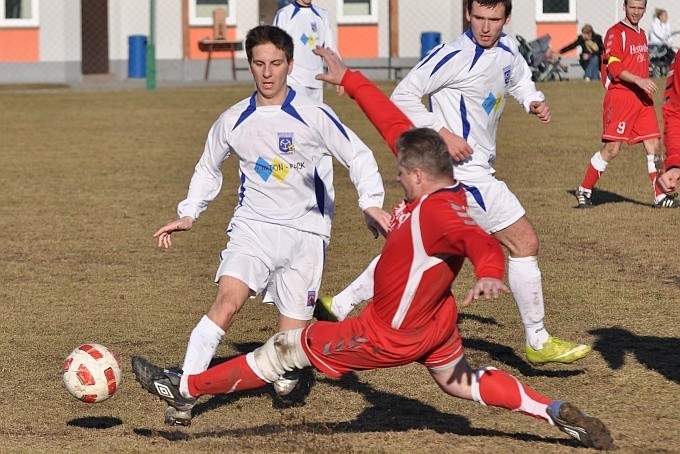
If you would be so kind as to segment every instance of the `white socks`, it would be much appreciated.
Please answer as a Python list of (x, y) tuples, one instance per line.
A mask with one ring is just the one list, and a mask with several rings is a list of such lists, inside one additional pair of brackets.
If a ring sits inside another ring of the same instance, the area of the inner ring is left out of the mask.
[(367, 267), (349, 286), (332, 298), (331, 311), (339, 321), (343, 321), (357, 304), (363, 301), (369, 300), (373, 298), (374, 288), (374, 274), (375, 268), (380, 256), (377, 256)]
[(548, 340), (549, 335), (544, 325), (544, 319), (545, 313), (543, 297), (541, 275), (536, 256), (517, 258), (509, 257), (508, 268), (508, 279), (510, 288), (517, 304), (522, 322), (524, 326), (527, 343), (534, 349), (542, 349), (544, 342)]
[(182, 367), (183, 373), (180, 385), (180, 391), (184, 397), (191, 397), (188, 391), (188, 376), (204, 372), (208, 367), (225, 332), (206, 315), (204, 315), (191, 333), (186, 350), (184, 362)]

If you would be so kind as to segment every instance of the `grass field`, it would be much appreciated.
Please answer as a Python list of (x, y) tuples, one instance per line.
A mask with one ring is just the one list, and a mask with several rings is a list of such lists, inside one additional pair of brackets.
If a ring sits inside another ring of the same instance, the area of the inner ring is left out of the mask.
[[(128, 365), (132, 355), (142, 354), (161, 364), (180, 364), (189, 333), (215, 296), (213, 277), (226, 237), (224, 231), (235, 202), (236, 160), (224, 163), (225, 188), (191, 232), (176, 235), (174, 249), (158, 250), (151, 234), (175, 215), (176, 203), (184, 198), (193, 167), (201, 153), (207, 130), (222, 110), (249, 94), (250, 86), (217, 86), (143, 91), (91, 92), (36, 90), (0, 92), (0, 188), (0, 252), (0, 452), (334, 452), (434, 453), (445, 452), (570, 452), (578, 446), (555, 428), (526, 416), (450, 398), (441, 393), (421, 366), (361, 373), (335, 381), (320, 374), (303, 408), (273, 409), (270, 391), (201, 400), (192, 428), (167, 428), (162, 421), (163, 404), (139, 388)], [(492, 302), (480, 302), (462, 312), (460, 324), (470, 362), (475, 366), (490, 365), (508, 371), (543, 393), (572, 401), (608, 423), (622, 453), (679, 452), (680, 432), (677, 409), (680, 402), (680, 264), (677, 251), (680, 211), (652, 209), (652, 193), (641, 146), (625, 150), (600, 181), (593, 210), (577, 211), (572, 193), (599, 144), (602, 86), (574, 81), (542, 86), (553, 109), (554, 123), (543, 127), (511, 100), (500, 129), (497, 173), (521, 199), (541, 238), (541, 260), (549, 331), (567, 338), (592, 343), (596, 351), (577, 364), (533, 367), (524, 359), (522, 330), (513, 300), (507, 296)], [(324, 295), (337, 292), (353, 279), (382, 247), (365, 229), (346, 170), (337, 168), (337, 215), (322, 288)], [(94, 406), (76, 401), (62, 388), (60, 362), (76, 346), (85, 342), (103, 343), (118, 353), (124, 365), (124, 384), (114, 398)], [(251, 350), (274, 333), (276, 310), (255, 300), (247, 304), (217, 352), (220, 358)], [(400, 200), (392, 156), (352, 101), (327, 92), (327, 102), (375, 151), (388, 193), (386, 208)], [(472, 283), (468, 266), (454, 289), (460, 295)]]

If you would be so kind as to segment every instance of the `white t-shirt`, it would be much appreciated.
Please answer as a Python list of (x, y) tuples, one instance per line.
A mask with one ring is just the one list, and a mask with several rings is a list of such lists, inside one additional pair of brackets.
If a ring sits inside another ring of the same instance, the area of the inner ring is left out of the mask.
[(292, 37), (294, 44), (294, 57), (293, 70), (289, 78), (301, 85), (306, 87), (319, 88), (323, 87), (323, 82), (315, 79), (316, 75), (323, 72), (323, 59), (311, 51), (317, 46), (325, 47), (337, 52), (334, 36), (334, 32), (330, 24), (327, 11), (315, 6), (303, 7), (294, 2), (277, 11), (274, 21), (274, 25), (284, 30)]
[[(472, 32), (468, 31), (447, 44), (439, 45), (407, 75), (394, 90), (391, 99), (410, 119), (417, 127), (428, 127), (438, 131), (444, 126), (467, 141), (474, 152), (470, 160), (453, 166), (456, 179), (466, 183), (477, 175), (486, 175), (495, 173), (493, 166), (496, 156), (496, 132), (509, 93), (529, 112), (531, 102), (545, 100), (543, 93), (537, 90), (531, 78), (531, 71), (514, 41), (503, 33), (496, 47), (486, 49), (479, 46), (473, 41)], [(424, 95), (430, 95), (431, 111), (423, 105), (421, 100)]]
[(238, 199), (233, 218), (251, 219), (294, 228), (329, 238), (334, 211), (333, 156), (349, 171), (349, 176), (359, 193), (359, 207), (363, 210), (369, 207), (382, 207), (384, 196), (383, 184), (373, 153), (350, 129), (343, 125), (330, 107), (299, 94), (290, 88), (284, 104), (275, 106), (257, 106), (255, 93), (224, 112), (211, 127), (202, 156), (196, 166), (189, 188), (187, 198), (178, 204), (178, 215), (198, 218), (220, 191), (223, 179), (220, 168), (225, 159), (233, 155), (239, 160), (239, 178)]
[(672, 44), (672, 32), (670, 23), (667, 21), (664, 23), (661, 22), (658, 17), (655, 17), (653, 21), (651, 29), (649, 33), (648, 42), (649, 45), (665, 45), (670, 47)]

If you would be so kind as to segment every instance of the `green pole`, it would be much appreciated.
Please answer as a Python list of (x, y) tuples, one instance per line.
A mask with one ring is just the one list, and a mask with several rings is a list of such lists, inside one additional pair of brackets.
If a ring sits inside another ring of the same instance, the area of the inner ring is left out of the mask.
[(147, 90), (154, 90), (156, 87), (156, 69), (155, 46), (155, 0), (150, 0), (149, 32), (149, 39), (147, 43), (146, 54), (146, 63), (147, 71), (146, 86)]

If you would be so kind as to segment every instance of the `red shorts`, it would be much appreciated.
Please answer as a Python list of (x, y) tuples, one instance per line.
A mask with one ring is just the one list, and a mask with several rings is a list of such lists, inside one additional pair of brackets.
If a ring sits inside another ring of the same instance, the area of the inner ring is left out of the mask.
[(319, 370), (332, 377), (339, 378), (347, 372), (399, 366), (417, 362), (432, 368), (444, 367), (454, 362), (464, 354), (461, 338), (457, 328), (457, 309), (452, 299), (445, 303), (440, 311), (435, 314), (428, 325), (416, 330), (407, 331), (394, 329), (385, 322), (374, 317), (371, 302), (358, 317), (348, 318), (341, 322), (316, 322), (307, 327), (302, 334), (302, 344), (305, 352), (313, 365)]
[(626, 142), (631, 145), (647, 140), (661, 137), (655, 108), (651, 99), (642, 99), (635, 93), (626, 89), (609, 89), (605, 95), (603, 105), (603, 129), (602, 140), (608, 142)]

